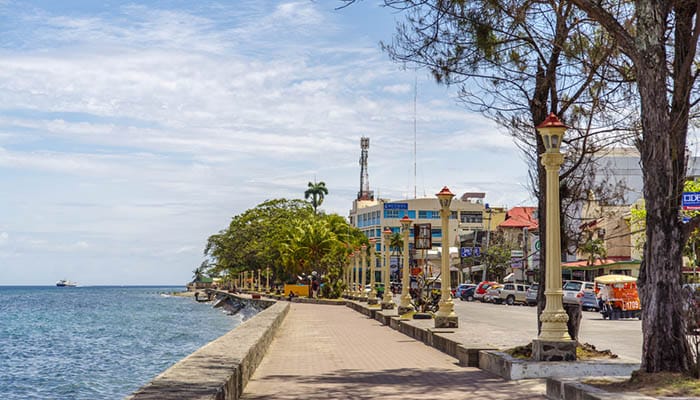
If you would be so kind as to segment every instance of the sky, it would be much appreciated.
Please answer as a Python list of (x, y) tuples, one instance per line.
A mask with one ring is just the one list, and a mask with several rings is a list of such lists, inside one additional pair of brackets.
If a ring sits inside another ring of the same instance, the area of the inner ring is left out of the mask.
[[(302, 198), (309, 181), (324, 181), (329, 191), (321, 209), (347, 216), (360, 185), (360, 137), (369, 136), (369, 187), (381, 198), (433, 197), (445, 184), (456, 194), (481, 190), (493, 206), (534, 205), (527, 188), (527, 165), (511, 139), (490, 121), (460, 105), (454, 88), (437, 85), (426, 71), (408, 69), (391, 61), (378, 44), (389, 41), (402, 15), (368, 0), (338, 11), (339, 0), (138, 1), (28, 1), (0, 0), (0, 285), (51, 285), (63, 278), (85, 285), (185, 284), (202, 261), (207, 237), (227, 227), (232, 217), (270, 198)], [(417, 150), (414, 158), (414, 117)], [(414, 86), (417, 90), (414, 114)]]

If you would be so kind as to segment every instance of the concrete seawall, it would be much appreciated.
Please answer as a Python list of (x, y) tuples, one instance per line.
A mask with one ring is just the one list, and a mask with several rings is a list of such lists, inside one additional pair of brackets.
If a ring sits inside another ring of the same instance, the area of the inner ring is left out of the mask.
[(209, 343), (177, 363), (127, 398), (131, 400), (203, 399), (222, 400), (234, 400), (240, 398), (248, 381), (263, 358), (278, 329), (289, 311), (290, 303), (278, 302), (268, 307), (250, 319), (221, 337)]

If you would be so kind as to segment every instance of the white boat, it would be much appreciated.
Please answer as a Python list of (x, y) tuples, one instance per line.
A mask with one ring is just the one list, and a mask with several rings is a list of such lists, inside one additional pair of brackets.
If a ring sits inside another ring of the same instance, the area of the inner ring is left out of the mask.
[(78, 283), (67, 280), (59, 280), (56, 284), (57, 287), (76, 287)]

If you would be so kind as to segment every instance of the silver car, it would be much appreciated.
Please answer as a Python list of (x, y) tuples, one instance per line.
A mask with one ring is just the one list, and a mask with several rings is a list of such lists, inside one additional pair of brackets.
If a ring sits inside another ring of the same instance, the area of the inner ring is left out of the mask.
[(538, 299), (537, 295), (538, 293), (539, 284), (537, 283), (533, 283), (528, 289), (526, 293), (526, 304), (532, 306), (533, 306), (537, 305)]
[(588, 290), (592, 291), (594, 286), (594, 282), (589, 282), (573, 280), (568, 280), (570, 281), (565, 281), (562, 287), (563, 293), (563, 302), (570, 304), (581, 304), (584, 296), (585, 295), (584, 291)]

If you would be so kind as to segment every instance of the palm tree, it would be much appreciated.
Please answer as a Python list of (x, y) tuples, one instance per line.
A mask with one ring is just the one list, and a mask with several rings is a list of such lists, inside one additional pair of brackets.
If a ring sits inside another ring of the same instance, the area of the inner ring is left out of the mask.
[(324, 197), (328, 194), (328, 190), (326, 187), (325, 182), (321, 181), (317, 183), (308, 182), (308, 188), (304, 193), (306, 201), (311, 197), (311, 203), (313, 207), (315, 215), (318, 207), (323, 203)]

